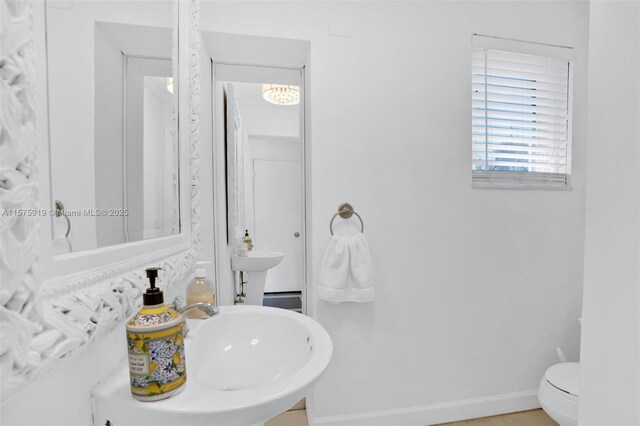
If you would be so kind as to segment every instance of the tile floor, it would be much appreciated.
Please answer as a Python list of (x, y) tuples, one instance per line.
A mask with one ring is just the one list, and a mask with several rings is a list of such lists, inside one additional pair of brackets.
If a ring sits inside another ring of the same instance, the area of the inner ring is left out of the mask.
[(306, 409), (295, 410), (287, 411), (270, 420), (265, 423), (265, 426), (308, 426), (308, 421), (306, 413)]
[(507, 414), (498, 416), (488, 417), (450, 423), (446, 423), (447, 426), (558, 426), (558, 424), (552, 419), (541, 409), (533, 410)]
[[(542, 409), (513, 413), (497, 416), (450, 423), (445, 424), (448, 426), (557, 426), (557, 423), (552, 420)], [(305, 409), (301, 409), (286, 412), (266, 422), (264, 426), (308, 426), (308, 422)]]

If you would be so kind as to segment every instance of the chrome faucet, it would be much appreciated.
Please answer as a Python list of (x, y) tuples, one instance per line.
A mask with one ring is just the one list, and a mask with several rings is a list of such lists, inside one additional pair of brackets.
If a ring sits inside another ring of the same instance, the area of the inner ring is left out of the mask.
[[(183, 299), (181, 296), (177, 296), (169, 306), (172, 309), (176, 310), (178, 313), (183, 314), (188, 311), (194, 309), (198, 309), (204, 313), (210, 318), (214, 316), (219, 314), (219, 308), (213, 304), (205, 302), (199, 302), (183, 306), (179, 306), (183, 303)], [(183, 336), (186, 337), (189, 331), (188, 322), (184, 321)]]
[(219, 314), (219, 308), (211, 303), (203, 302), (199, 302), (181, 307), (176, 309), (181, 315), (188, 311), (194, 309), (198, 309), (203, 312), (209, 317), (215, 316), (215, 315)]
[(170, 307), (178, 312), (178, 313), (183, 314), (188, 311), (194, 309), (198, 309), (204, 313), (209, 317), (211, 317), (219, 314), (219, 308), (211, 303), (203, 302), (199, 302), (183, 306), (179, 306), (183, 303), (183, 297), (177, 296), (170, 305)]

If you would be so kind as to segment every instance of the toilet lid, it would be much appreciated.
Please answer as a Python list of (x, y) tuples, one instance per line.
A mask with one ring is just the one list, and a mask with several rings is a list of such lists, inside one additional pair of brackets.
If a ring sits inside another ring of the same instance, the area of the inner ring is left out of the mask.
[(557, 364), (548, 369), (545, 374), (545, 379), (552, 385), (558, 389), (577, 397), (579, 396), (579, 383), (580, 367), (578, 362), (567, 362), (563, 363)]

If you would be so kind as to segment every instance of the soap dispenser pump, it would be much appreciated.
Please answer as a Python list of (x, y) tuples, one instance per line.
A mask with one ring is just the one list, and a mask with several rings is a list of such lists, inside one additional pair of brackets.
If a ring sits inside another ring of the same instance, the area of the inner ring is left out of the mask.
[(181, 314), (165, 305), (163, 293), (155, 284), (160, 268), (150, 268), (145, 271), (149, 282), (149, 287), (143, 295), (143, 308), (129, 320), (126, 326), (129, 357), (130, 380), (132, 396), (140, 401), (153, 401), (167, 398), (180, 391), (186, 382), (186, 377), (184, 342), (184, 319)]

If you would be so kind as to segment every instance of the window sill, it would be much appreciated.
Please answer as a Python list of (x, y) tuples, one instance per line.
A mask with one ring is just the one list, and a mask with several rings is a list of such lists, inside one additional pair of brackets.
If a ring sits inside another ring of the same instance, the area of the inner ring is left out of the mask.
[(471, 186), (474, 189), (482, 189), (523, 190), (540, 190), (563, 191), (572, 191), (573, 187), (569, 184), (564, 186), (558, 185), (552, 185), (528, 183), (524, 184), (514, 183), (477, 182), (473, 182)]

